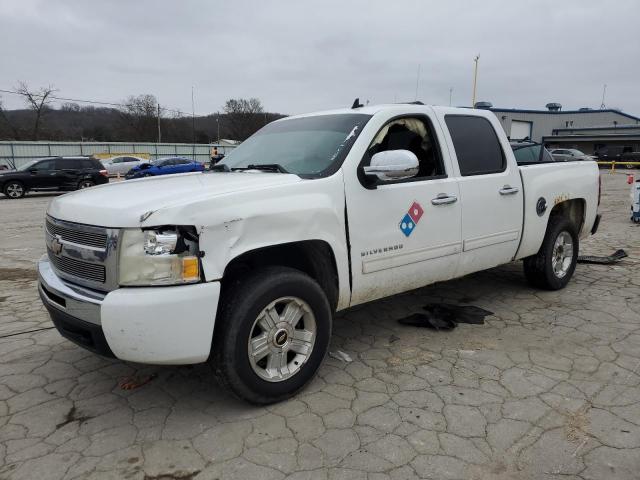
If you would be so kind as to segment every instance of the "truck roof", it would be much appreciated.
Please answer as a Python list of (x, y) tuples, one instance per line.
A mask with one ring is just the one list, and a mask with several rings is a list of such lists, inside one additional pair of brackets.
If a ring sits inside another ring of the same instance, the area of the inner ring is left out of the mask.
[(431, 105), (424, 105), (409, 103), (396, 103), (392, 104), (383, 104), (371, 105), (355, 108), (345, 108), (305, 113), (283, 118), (277, 121), (295, 118), (300, 118), (313, 116), (339, 114), (359, 114), (374, 115), (382, 111), (389, 110), (396, 110), (404, 112), (410, 112), (414, 110), (417, 112), (423, 111), (424, 107), (430, 107), (436, 110), (456, 112), (460, 113), (465, 112), (480, 116), (488, 116), (488, 111), (463, 107), (454, 107)]

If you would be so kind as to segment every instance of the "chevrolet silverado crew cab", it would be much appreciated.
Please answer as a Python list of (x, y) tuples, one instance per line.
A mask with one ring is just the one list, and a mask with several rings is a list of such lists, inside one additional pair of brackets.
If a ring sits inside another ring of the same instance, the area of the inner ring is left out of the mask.
[(58, 197), (51, 202), (45, 218), (47, 253), (39, 262), (39, 294), (62, 336), (94, 352), (128, 361), (155, 364), (188, 364), (210, 361), (221, 384), (249, 402), (265, 404), (292, 396), (314, 376), (328, 349), (334, 312), (366, 302), (522, 259), (527, 280), (536, 288), (562, 289), (574, 274), (580, 238), (595, 232), (598, 225), (599, 177), (596, 162), (534, 162), (519, 167), (498, 119), (488, 111), (412, 105), (371, 106), (295, 116), (270, 123), (236, 148), (210, 171), (120, 182)]

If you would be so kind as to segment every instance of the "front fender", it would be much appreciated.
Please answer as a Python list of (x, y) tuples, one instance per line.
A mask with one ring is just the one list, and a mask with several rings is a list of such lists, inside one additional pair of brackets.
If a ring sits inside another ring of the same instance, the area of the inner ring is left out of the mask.
[(223, 276), (227, 265), (237, 257), (251, 251), (272, 246), (309, 240), (320, 240), (326, 242), (333, 251), (338, 272), (341, 299), (346, 298), (342, 291), (343, 287), (349, 289), (349, 272), (344, 213), (345, 200), (342, 174), (340, 170), (331, 177), (309, 180), (268, 188), (236, 192), (174, 208), (158, 210), (149, 221), (157, 225), (170, 224), (194, 225), (198, 231), (200, 249), (203, 253), (202, 266), (206, 281), (220, 280)]

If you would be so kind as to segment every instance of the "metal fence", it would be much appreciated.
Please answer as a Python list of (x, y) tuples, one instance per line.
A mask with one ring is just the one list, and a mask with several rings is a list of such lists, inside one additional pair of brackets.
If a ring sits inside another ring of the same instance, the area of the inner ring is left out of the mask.
[(212, 147), (217, 147), (218, 153), (225, 154), (236, 147), (225, 144), (195, 144), (173, 143), (139, 143), (117, 142), (80, 142), (0, 141), (0, 163), (12, 167), (19, 167), (23, 164), (34, 159), (53, 156), (71, 156), (94, 155), (104, 156), (128, 155), (142, 154), (153, 159), (168, 156), (184, 156), (204, 163), (209, 161)]

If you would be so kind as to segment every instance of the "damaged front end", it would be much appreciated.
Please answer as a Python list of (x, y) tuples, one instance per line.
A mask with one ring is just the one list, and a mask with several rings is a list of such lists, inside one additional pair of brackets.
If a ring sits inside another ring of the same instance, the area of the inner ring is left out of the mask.
[(162, 226), (142, 229), (126, 229), (122, 230), (118, 274), (120, 286), (147, 286), (188, 284), (200, 282), (202, 269), (200, 263), (199, 237), (195, 227), (187, 226)]

